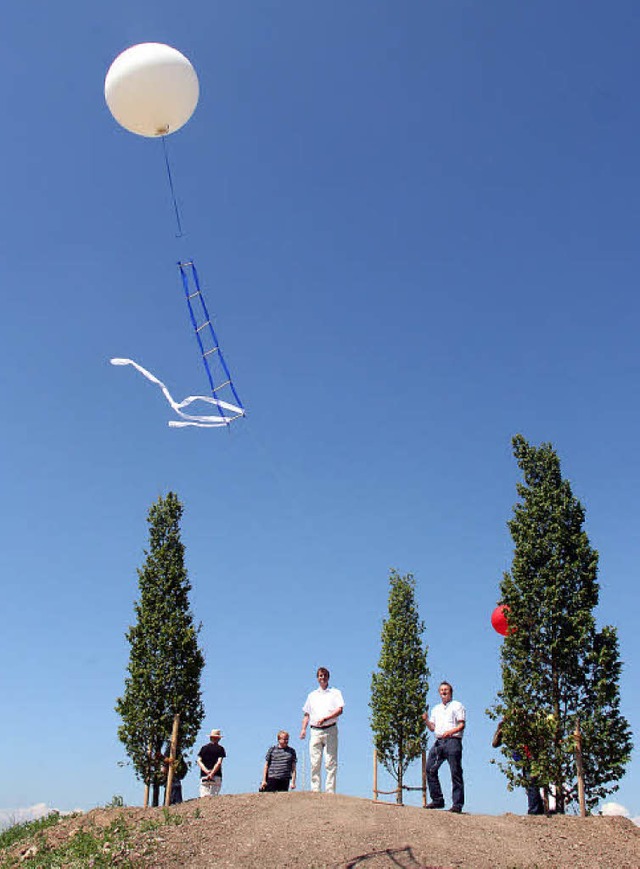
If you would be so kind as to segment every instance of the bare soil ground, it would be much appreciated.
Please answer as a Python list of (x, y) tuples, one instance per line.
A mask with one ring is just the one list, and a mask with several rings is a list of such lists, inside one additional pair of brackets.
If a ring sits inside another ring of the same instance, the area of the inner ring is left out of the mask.
[[(541, 817), (458, 814), (378, 803), (350, 796), (300, 793), (226, 795), (190, 801), (164, 812), (160, 809), (96, 809), (86, 815), (68, 819), (48, 831), (48, 839), (58, 843), (82, 827), (104, 827), (122, 816), (131, 832), (126, 849), (112, 857), (114, 867), (126, 859), (145, 869), (204, 869), (208, 867), (270, 867), (277, 869), (316, 869), (404, 867), (408, 869), (429, 869), (519, 867), (564, 867), (640, 869), (640, 828), (623, 818), (557, 816)], [(23, 867), (36, 859), (23, 856)], [(28, 849), (24, 842), (15, 854)]]

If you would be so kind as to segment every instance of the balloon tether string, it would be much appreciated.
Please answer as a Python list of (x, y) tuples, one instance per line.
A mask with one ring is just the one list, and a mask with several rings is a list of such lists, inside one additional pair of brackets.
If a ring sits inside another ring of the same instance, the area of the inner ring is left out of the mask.
[(170, 188), (174, 209), (178, 230), (177, 237), (180, 238), (184, 235), (182, 228), (179, 209), (176, 198), (170, 165), (166, 141), (166, 135), (161, 136), (162, 141), (168, 180)]

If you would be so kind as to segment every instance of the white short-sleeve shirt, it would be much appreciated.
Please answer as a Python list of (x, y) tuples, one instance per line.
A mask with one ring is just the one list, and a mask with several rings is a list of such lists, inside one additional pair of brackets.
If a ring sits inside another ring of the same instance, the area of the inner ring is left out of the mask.
[[(431, 713), (430, 720), (435, 726), (434, 732), (437, 739), (444, 733), (466, 720), (466, 714), (464, 706), (458, 700), (452, 700), (447, 704), (439, 704), (434, 707)], [(454, 734), (453, 738), (462, 738), (462, 730), (458, 733)]]
[[(331, 688), (323, 689), (319, 687), (309, 694), (303, 708), (303, 712), (309, 715), (309, 722), (311, 726), (318, 726), (318, 721), (324, 718), (332, 712), (344, 706), (344, 699), (339, 689)], [(327, 727), (337, 722), (337, 716), (324, 722), (321, 726)]]

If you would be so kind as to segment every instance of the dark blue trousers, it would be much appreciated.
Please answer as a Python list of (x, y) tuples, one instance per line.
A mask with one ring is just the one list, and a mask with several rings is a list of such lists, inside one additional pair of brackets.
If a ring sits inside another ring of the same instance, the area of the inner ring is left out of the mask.
[(539, 815), (544, 814), (544, 806), (539, 787), (534, 780), (530, 780), (529, 786), (527, 788), (528, 810), (528, 814), (533, 815)]
[(444, 739), (437, 739), (429, 752), (426, 767), (427, 780), (430, 798), (433, 803), (445, 805), (438, 775), (439, 767), (447, 760), (450, 768), (452, 783), (452, 800), (455, 807), (462, 808), (464, 804), (464, 788), (462, 764), (462, 739), (453, 737)]

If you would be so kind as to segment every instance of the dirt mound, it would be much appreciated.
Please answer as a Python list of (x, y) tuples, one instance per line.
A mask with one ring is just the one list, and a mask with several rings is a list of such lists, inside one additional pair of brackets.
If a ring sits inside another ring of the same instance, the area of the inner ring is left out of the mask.
[[(98, 831), (118, 823), (127, 833), (122, 843), (105, 845), (112, 866), (127, 865), (150, 869), (204, 869), (208, 867), (270, 867), (277, 869), (317, 869), (331, 867), (430, 869), (516, 867), (608, 867), (636, 869), (640, 866), (640, 829), (624, 818), (556, 816), (548, 817), (461, 815), (379, 803), (338, 795), (300, 793), (226, 795), (190, 801), (170, 809), (104, 809), (62, 822), (46, 832), (51, 847), (87, 829)], [(37, 852), (25, 858), (29, 842), (12, 851), (25, 867), (37, 866)]]

